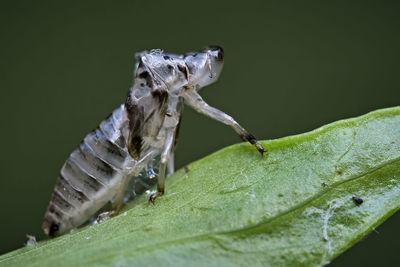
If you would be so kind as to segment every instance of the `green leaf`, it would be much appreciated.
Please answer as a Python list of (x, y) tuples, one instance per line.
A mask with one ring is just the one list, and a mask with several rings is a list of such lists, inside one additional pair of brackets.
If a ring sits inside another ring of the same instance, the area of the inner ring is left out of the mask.
[[(270, 152), (263, 158), (251, 145), (244, 143), (228, 147), (189, 165), (189, 171), (180, 170), (167, 180), (167, 193), (152, 205), (147, 202), (148, 196), (144, 196), (135, 201), (120, 215), (103, 223), (3, 255), (0, 259), (1, 265), (40, 266), (83, 266), (92, 265), (145, 266), (177, 266), (210, 265), (215, 266), (238, 265), (264, 266), (271, 265), (319, 265), (326, 264), (360, 239), (397, 210), (400, 206), (400, 107), (376, 111), (355, 119), (339, 121), (304, 134), (261, 143)], [(360, 206), (353, 200), (353, 195), (364, 200)]]

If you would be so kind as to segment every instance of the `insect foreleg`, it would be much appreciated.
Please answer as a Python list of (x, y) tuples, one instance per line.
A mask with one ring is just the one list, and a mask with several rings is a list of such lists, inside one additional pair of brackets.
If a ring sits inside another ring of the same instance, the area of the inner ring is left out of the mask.
[(170, 159), (172, 152), (172, 151), (174, 144), (174, 139), (175, 129), (177, 128), (167, 128), (166, 131), (166, 141), (161, 155), (159, 171), (157, 179), (157, 192), (151, 195), (149, 201), (153, 203), (154, 203), (155, 199), (160, 196), (164, 194), (165, 186), (165, 177), (166, 167)]
[(183, 92), (183, 96), (186, 104), (190, 106), (200, 113), (201, 113), (209, 117), (232, 127), (239, 136), (240, 136), (242, 140), (247, 141), (254, 145), (261, 154), (267, 151), (258, 143), (255, 137), (251, 134), (239, 124), (229, 115), (215, 108), (208, 105), (201, 97), (194, 88), (188, 88)]

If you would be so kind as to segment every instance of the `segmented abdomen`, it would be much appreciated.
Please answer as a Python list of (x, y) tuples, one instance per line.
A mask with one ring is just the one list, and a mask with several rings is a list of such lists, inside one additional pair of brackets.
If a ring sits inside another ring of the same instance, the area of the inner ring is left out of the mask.
[(86, 136), (77, 149), (72, 152), (62, 168), (49, 205), (43, 224), (43, 228), (51, 237), (56, 232), (59, 234), (80, 225), (86, 221), (109, 201), (113, 198), (121, 183), (132, 170), (135, 166), (135, 162), (130, 156), (126, 147), (126, 134), (128, 122), (125, 107), (123, 104), (117, 109), (93, 131)]

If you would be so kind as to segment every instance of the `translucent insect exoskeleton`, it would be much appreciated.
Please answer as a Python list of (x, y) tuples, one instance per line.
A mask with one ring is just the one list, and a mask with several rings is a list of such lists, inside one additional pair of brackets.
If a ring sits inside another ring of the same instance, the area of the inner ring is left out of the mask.
[[(145, 51), (136, 55), (135, 75), (133, 87), (129, 90), (125, 103), (119, 107), (93, 131), (87, 135), (78, 147), (71, 154), (61, 169), (42, 227), (45, 233), (50, 236), (59, 235), (81, 225), (101, 210), (106, 204), (111, 202), (111, 209), (107, 215), (116, 215), (123, 204), (126, 189), (130, 180), (133, 185), (133, 195), (140, 194), (147, 190), (157, 181), (157, 191), (149, 197), (151, 202), (164, 193), (165, 172), (174, 173), (174, 163), (173, 150), (175, 146), (184, 103), (199, 112), (232, 127), (242, 139), (254, 145), (259, 152), (264, 153), (265, 151), (255, 138), (241, 126), (230, 116), (206, 103), (198, 93), (199, 89), (216, 81), (222, 70), (224, 53), (221, 47), (210, 46), (202, 51), (180, 55), (164, 53), (160, 50)], [(148, 179), (156, 175), (158, 179)]]

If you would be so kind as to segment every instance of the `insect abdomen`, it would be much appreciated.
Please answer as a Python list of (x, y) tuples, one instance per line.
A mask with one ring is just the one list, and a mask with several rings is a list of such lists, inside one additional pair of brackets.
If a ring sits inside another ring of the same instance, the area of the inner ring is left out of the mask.
[(44, 218), (43, 228), (46, 233), (51, 236), (57, 235), (68, 230), (78, 226), (86, 221), (109, 201), (113, 198), (118, 187), (122, 180), (126, 178), (128, 166), (132, 166), (133, 160), (127, 151), (123, 134), (126, 121), (125, 108), (122, 106), (113, 112), (110, 117), (103, 121), (100, 126), (86, 136), (77, 149), (72, 152), (62, 168), (56, 185), (54, 189), (52, 199)]

